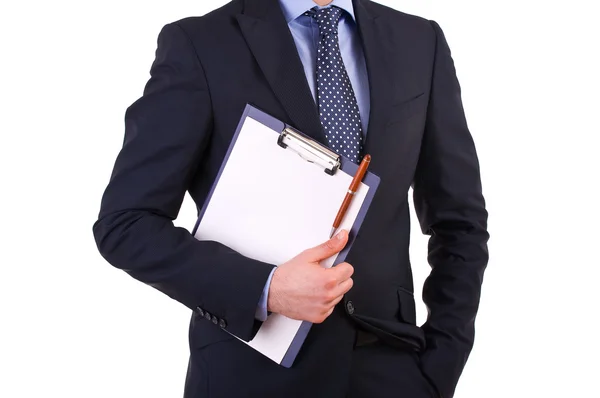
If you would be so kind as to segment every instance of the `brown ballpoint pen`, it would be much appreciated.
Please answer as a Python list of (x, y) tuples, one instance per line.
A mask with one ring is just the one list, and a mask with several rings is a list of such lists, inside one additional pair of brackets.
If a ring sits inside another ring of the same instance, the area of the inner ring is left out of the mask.
[(371, 156), (367, 154), (363, 158), (347, 192), (343, 202), (340, 208), (334, 221), (332, 229), (330, 235), (330, 239), (336, 230), (340, 225), (348, 209), (351, 202), (354, 197), (363, 178), (366, 173), (368, 167), (371, 160)]

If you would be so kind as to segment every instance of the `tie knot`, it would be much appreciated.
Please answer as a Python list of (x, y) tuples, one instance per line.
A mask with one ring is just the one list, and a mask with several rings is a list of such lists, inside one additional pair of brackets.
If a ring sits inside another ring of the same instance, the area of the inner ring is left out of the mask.
[(331, 5), (331, 7), (319, 9), (313, 8), (304, 14), (316, 19), (321, 35), (337, 34), (338, 28), (339, 20), (342, 14), (342, 9)]

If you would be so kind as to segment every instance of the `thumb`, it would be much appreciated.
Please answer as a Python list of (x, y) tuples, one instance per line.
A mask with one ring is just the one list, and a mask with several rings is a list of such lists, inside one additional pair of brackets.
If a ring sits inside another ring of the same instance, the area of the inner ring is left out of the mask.
[(341, 251), (345, 246), (348, 240), (348, 232), (345, 230), (341, 230), (329, 240), (317, 246), (307, 250), (303, 253), (303, 257), (310, 262), (318, 262), (324, 259), (328, 258), (337, 253)]

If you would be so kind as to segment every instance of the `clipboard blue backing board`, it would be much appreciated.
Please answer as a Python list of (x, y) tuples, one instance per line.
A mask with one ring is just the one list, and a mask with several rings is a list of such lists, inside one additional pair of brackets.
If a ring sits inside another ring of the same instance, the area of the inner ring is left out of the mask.
[[(280, 134), (287, 127), (292, 127), (249, 104), (247, 104), (242, 114), (235, 133), (210, 191), (200, 212), (192, 233), (194, 237), (209, 204), (226, 164), (238, 138), (245, 120), (249, 117), (266, 126)], [(348, 242), (344, 249), (337, 256), (333, 266), (344, 262), (355, 240), (357, 234), (363, 222), (380, 182), (380, 178), (374, 174), (367, 171), (362, 182), (369, 187), (368, 191), (349, 234)], [(313, 323), (303, 321), (281, 362), (280, 365), (287, 368), (291, 367), (307, 336)], [(340, 170), (353, 177), (358, 169), (358, 165), (341, 156), (341, 165)]]

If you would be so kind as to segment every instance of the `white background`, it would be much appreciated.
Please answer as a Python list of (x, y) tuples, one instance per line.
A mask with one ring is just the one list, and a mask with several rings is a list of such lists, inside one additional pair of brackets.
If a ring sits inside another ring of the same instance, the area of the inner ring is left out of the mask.
[[(154, 54), (157, 34), (164, 24), (187, 16), (204, 14), (225, 1), (44, 1), (2, 1), (0, 11), (0, 171), (2, 180), (0, 239), (0, 397), (181, 397), (186, 370), (188, 309), (106, 264), (96, 250), (91, 228), (99, 209), (100, 199), (122, 141), (124, 109), (141, 95)], [(488, 202), (491, 258), (484, 284), (475, 346), (458, 387), (456, 397), (600, 397), (598, 385), (600, 346), (599, 310), (598, 179), (599, 41), (593, 1), (552, 1), (382, 0), (386, 5), (438, 21), (447, 35), (459, 74), (467, 116), (479, 151), (485, 195)], [(427, 273), (426, 241), (413, 222), (412, 253), (417, 293)], [(195, 220), (195, 207), (187, 198), (176, 224), (191, 228)], [(419, 323), (427, 316), (423, 304), (418, 302)]]

